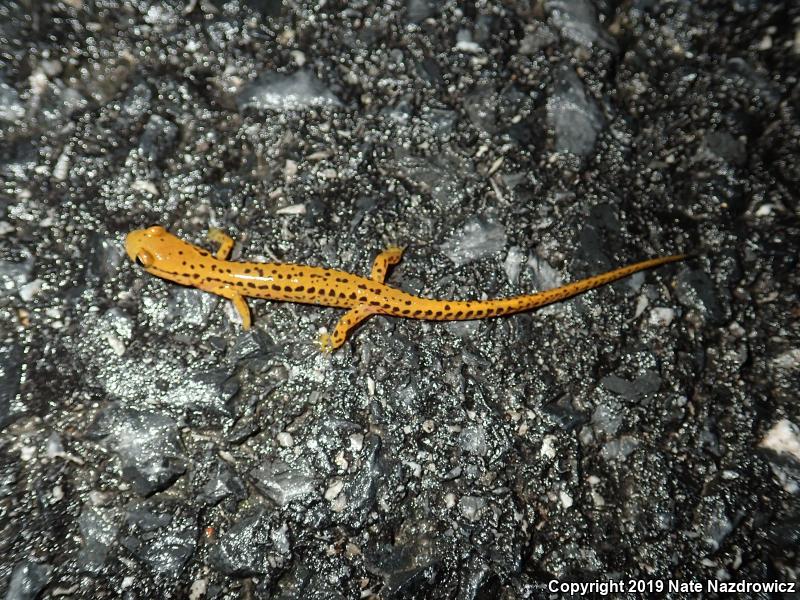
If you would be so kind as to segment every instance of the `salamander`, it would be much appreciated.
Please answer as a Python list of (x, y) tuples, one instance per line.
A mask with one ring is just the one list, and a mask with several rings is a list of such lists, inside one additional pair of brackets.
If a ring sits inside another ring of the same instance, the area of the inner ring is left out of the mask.
[(388, 268), (400, 261), (404, 248), (391, 247), (378, 254), (373, 263), (369, 279), (340, 270), (286, 263), (228, 261), (234, 243), (231, 237), (217, 229), (209, 230), (208, 239), (220, 245), (214, 254), (179, 238), (159, 225), (130, 232), (126, 237), (125, 248), (129, 258), (151, 274), (176, 283), (201, 289), (230, 300), (241, 318), (243, 329), (251, 327), (251, 316), (245, 297), (312, 304), (348, 309), (338, 322), (332, 334), (323, 334), (319, 340), (322, 351), (330, 352), (342, 346), (351, 331), (371, 315), (378, 314), (404, 318), (443, 321), (482, 319), (518, 313), (564, 300), (643, 270), (682, 260), (687, 255), (681, 254), (652, 258), (538, 293), (488, 300), (449, 300), (423, 298), (385, 284)]

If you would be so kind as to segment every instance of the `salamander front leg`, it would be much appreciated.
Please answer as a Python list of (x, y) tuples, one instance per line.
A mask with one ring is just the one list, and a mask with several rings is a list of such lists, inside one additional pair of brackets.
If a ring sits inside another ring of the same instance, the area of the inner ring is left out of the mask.
[(365, 306), (357, 306), (346, 313), (338, 322), (332, 335), (327, 334), (322, 334), (319, 339), (319, 342), (322, 352), (327, 353), (332, 352), (342, 346), (351, 330), (364, 320), (374, 313)]
[(214, 228), (210, 228), (207, 235), (208, 239), (213, 242), (221, 244), (216, 253), (216, 258), (220, 260), (227, 260), (234, 245), (234, 240), (220, 229)]
[(242, 326), (244, 330), (248, 330), (251, 326), (251, 316), (249, 308), (243, 296), (237, 294), (231, 298), (232, 302), (242, 321)]
[(246, 330), (251, 327), (251, 316), (249, 308), (244, 297), (229, 288), (226, 288), (218, 290), (211, 290), (216, 294), (221, 296), (231, 301), (233, 305), (240, 317), (243, 329)]
[(383, 283), (387, 274), (388, 267), (397, 264), (401, 259), (404, 249), (400, 247), (390, 247), (379, 254), (374, 260), (370, 278), (376, 282)]

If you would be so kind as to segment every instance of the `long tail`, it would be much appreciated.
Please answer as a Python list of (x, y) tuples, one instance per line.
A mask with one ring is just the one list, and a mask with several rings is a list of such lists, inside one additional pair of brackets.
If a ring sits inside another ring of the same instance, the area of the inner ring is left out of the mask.
[(587, 278), (556, 288), (535, 294), (515, 298), (522, 301), (522, 311), (543, 306), (570, 298), (589, 290), (611, 283), (631, 275), (637, 272), (685, 259), (687, 255), (679, 254), (642, 261), (601, 274)]
[(618, 280), (640, 271), (685, 259), (688, 255), (680, 254), (646, 260), (574, 282), (560, 287), (534, 294), (482, 301), (457, 301), (414, 298), (414, 310), (401, 313), (391, 310), (386, 313), (418, 319), (447, 321), (477, 319), (505, 315), (529, 310), (558, 302)]

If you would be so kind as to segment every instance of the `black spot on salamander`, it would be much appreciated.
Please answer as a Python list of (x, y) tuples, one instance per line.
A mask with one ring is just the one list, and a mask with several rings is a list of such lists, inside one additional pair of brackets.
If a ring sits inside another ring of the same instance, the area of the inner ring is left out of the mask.
[(206, 251), (200, 250), (198, 251), (200, 255), (201, 256), (205, 257), (209, 256), (209, 253)]
[(240, 287), (243, 287), (244, 285), (244, 283), (240, 281), (236, 282), (236, 285)]
[(276, 291), (280, 291), (281, 290), (281, 286), (276, 284), (272, 284), (272, 289)]
[(471, 317), (473, 315), (473, 311), (471, 310), (469, 310), (464, 313), (465, 318), (466, 317)]
[(300, 285), (295, 288), (295, 291), (300, 292), (304, 291), (304, 286)]
[(415, 310), (412, 314), (416, 316), (422, 314), (422, 311), (420, 310)]
[(180, 251), (179, 249), (178, 254), (182, 256), (183, 255), (183, 251), (181, 249)]
[(324, 288), (320, 288), (318, 291), (318, 294), (323, 295), (326, 293)]
[(187, 262), (186, 264), (186, 261), (182, 261), (182, 266), (186, 266)]
[(251, 271), (251, 269), (249, 268), (245, 268), (244, 271), (245, 274), (249, 274)]
[(435, 316), (440, 317), (442, 315), (442, 311), (436, 311)]
[(462, 316), (462, 311), (457, 311), (454, 316), (455, 317), (457, 318)]
[(332, 297), (336, 296), (336, 290), (333, 288), (332, 287), (328, 293), (328, 295)]
[(193, 276), (194, 279), (198, 279), (200, 276), (200, 274), (198, 273), (194, 273)]
[(314, 287), (310, 287), (307, 289), (307, 293), (313, 293), (315, 292), (315, 288)]
[(354, 292), (349, 295), (349, 298), (355, 300), (357, 298), (357, 294)]
[(380, 304), (380, 302), (376, 301), (372, 300), (374, 301), (370, 301), (369, 304), (373, 306), (379, 306)]
[(284, 287), (284, 291), (290, 292), (294, 290), (293, 289), (291, 286), (288, 285)]
[(346, 298), (346, 294), (343, 292), (339, 292), (339, 297), (343, 299)]
[(432, 310), (429, 309), (425, 311), (426, 316), (427, 315), (431, 315), (432, 314)]
[(257, 287), (255, 286), (257, 285), (253, 282), (248, 282), (248, 287), (253, 288)]
[(211, 270), (215, 272), (217, 267), (216, 264), (212, 264), (211, 266)]
[(365, 290), (367, 289), (367, 286), (364, 284), (359, 284), (357, 285), (358, 289)]
[(402, 314), (406, 315), (410, 313), (411, 311), (408, 309), (404, 309), (402, 312)]
[(410, 306), (412, 303), (412, 301), (410, 300), (406, 300), (405, 303), (406, 305)]

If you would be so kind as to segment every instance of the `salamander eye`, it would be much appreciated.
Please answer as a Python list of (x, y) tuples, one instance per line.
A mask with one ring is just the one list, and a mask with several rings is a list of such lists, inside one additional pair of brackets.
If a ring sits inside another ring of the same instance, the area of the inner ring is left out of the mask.
[(165, 232), (165, 228), (157, 225), (158, 226), (152, 226), (147, 229), (147, 233), (150, 235), (159, 235), (164, 233)]
[(135, 262), (140, 266), (147, 268), (153, 263), (153, 259), (152, 255), (148, 252), (143, 250), (138, 253), (135, 258)]

